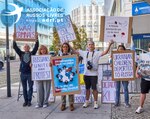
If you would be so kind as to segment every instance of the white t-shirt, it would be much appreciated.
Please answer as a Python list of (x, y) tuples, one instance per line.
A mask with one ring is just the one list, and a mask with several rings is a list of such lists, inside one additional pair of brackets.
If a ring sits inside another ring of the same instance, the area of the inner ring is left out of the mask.
[[(98, 63), (101, 56), (102, 52), (98, 51), (94, 51), (94, 55), (93, 52), (79, 50), (80, 57), (81, 55), (83, 57), (84, 69), (84, 75), (89, 76), (98, 76)], [(91, 61), (93, 65), (94, 68), (97, 68), (97, 70), (92, 70), (94, 69), (88, 70), (87, 67), (87, 61)], [(88, 58), (87, 56), (88, 53)], [(93, 54), (93, 58), (92, 56)]]

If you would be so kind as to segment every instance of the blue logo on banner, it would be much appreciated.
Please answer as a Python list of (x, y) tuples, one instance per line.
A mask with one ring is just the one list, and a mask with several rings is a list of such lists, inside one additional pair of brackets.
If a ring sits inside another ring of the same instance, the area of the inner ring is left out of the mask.
[(146, 14), (150, 14), (150, 4), (146, 2), (139, 2), (137, 3), (133, 3), (132, 6), (132, 14), (133, 16)]
[(144, 39), (150, 39), (150, 34), (134, 34), (133, 36), (133, 40)]

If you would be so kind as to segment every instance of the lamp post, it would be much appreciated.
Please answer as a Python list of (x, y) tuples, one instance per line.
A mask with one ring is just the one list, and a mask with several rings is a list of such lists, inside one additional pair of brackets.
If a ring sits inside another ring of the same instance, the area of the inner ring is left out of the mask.
[[(9, 32), (8, 21), (8, 17), (6, 17), (6, 23), (7, 21), (6, 28), (6, 56), (7, 70), (7, 97), (11, 97), (11, 86), (10, 73), (10, 61), (9, 48)], [(5, 0), (5, 9), (7, 12), (8, 8), (8, 2), (9, 1)]]

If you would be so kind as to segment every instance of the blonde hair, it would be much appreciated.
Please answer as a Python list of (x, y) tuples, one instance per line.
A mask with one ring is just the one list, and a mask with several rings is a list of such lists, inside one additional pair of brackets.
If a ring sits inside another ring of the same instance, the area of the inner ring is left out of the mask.
[(46, 46), (42, 45), (41, 45), (38, 51), (38, 54), (41, 55), (41, 50), (44, 49), (46, 50), (46, 54), (48, 54), (48, 50)]

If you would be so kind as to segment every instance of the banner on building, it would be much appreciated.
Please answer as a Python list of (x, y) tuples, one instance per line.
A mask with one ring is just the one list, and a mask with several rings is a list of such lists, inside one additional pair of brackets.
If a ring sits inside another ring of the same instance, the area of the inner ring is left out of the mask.
[(50, 60), (50, 55), (36, 55), (38, 56), (33, 56), (31, 57), (32, 69), (32, 80), (37, 80), (35, 81), (40, 80), (51, 80), (52, 77), (51, 76)]
[(14, 33), (15, 33), (14, 38), (14, 40), (19, 41), (33, 41), (37, 40), (36, 37), (36, 25), (35, 18), (33, 17), (28, 17), (27, 18), (26, 13), (22, 13), (22, 14), (19, 21), (15, 24)]
[(79, 77), (78, 73), (79, 75), (78, 68), (78, 59), (76, 55), (69, 55), (71, 56), (67, 56), (53, 57), (51, 58), (52, 68), (51, 66), (52, 70), (52, 74), (53, 80), (52, 79), (53, 85), (53, 90), (54, 96), (61, 95), (72, 94), (76, 94), (80, 93)]
[(112, 80), (117, 81), (123, 81), (134, 80), (135, 78), (135, 58), (134, 51), (133, 51), (127, 50), (129, 51), (112, 51)]
[(122, 17), (106, 16), (102, 16), (101, 19), (101, 27), (100, 36), (100, 40), (104, 42), (109, 42), (110, 40), (114, 40), (115, 42), (122, 43), (131, 43), (131, 38), (132, 22), (132, 17)]
[(70, 16), (68, 15), (64, 16), (62, 19), (64, 20), (62, 22), (58, 22), (54, 23), (59, 36), (61, 43), (72, 41), (76, 39), (76, 37), (73, 27)]

